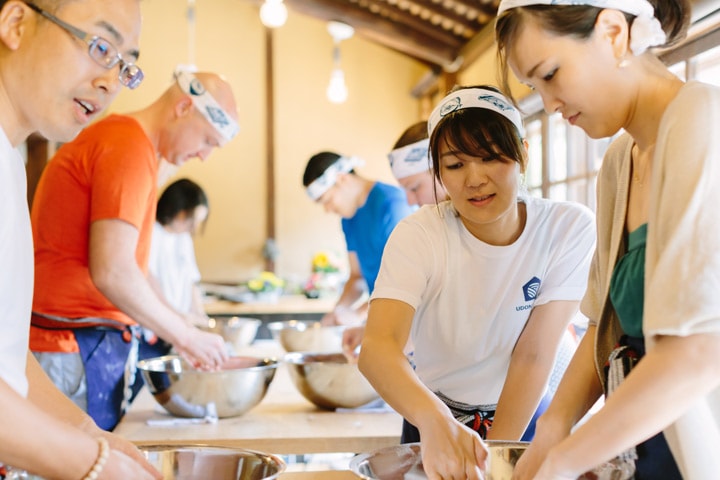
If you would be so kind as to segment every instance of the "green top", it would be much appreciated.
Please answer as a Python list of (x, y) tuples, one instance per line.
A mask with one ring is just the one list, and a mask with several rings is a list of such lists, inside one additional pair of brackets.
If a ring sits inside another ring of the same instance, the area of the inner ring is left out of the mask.
[(642, 225), (628, 235), (628, 250), (617, 264), (613, 272), (610, 285), (610, 299), (619, 319), (621, 327), (626, 334), (633, 337), (643, 337), (642, 325), (643, 315), (645, 258), (647, 234), (647, 223)]

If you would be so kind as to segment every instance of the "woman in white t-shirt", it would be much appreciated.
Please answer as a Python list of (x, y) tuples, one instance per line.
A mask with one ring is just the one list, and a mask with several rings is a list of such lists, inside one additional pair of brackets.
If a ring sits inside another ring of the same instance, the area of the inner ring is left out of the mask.
[[(493, 87), (463, 87), (448, 94), (431, 114), (428, 124), (433, 171), (451, 200), (424, 207), (398, 224), (387, 243), (371, 304), (359, 362), (360, 368), (384, 399), (405, 418), (403, 442), (422, 440), (423, 466), (429, 478), (479, 478), (485, 452), (481, 439), (521, 440), (544, 396), (559, 344), (584, 292), (595, 238), (593, 213), (579, 204), (532, 198), (521, 192), (521, 176), (527, 165), (527, 147), (520, 115), (505, 96)], [(414, 370), (406, 360), (402, 349), (410, 338), (414, 347)]]
[[(207, 317), (204, 311), (201, 293), (197, 285), (201, 277), (196, 261), (194, 249), (193, 236), (205, 223), (209, 214), (209, 203), (205, 192), (199, 185), (188, 179), (180, 179), (167, 186), (158, 200), (156, 218), (152, 237), (149, 260), (150, 282), (169, 306), (187, 317), (189, 323), (198, 324), (206, 323)], [(144, 358), (166, 355), (172, 346), (156, 336), (150, 330), (145, 330), (140, 356)]]

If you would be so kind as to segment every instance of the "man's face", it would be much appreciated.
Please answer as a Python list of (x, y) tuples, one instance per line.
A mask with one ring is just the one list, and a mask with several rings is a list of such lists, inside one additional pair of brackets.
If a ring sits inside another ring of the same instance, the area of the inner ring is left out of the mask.
[(111, 102), (121, 89), (119, 77), (121, 62), (109, 69), (100, 65), (90, 56), (88, 42), (95, 36), (102, 37), (112, 45), (126, 62), (135, 62), (138, 55), (141, 20), (138, 0), (77, 0), (63, 3), (60, 7), (48, 12), (77, 30), (87, 33), (87, 38), (83, 40), (20, 2), (12, 0), (3, 8), (21, 5), (25, 10), (25, 28), (17, 52), (16, 71), (24, 72), (14, 90), (27, 93), (13, 99), (20, 122), (32, 131), (37, 130), (48, 139), (64, 141), (70, 140), (84, 127), (97, 117)]

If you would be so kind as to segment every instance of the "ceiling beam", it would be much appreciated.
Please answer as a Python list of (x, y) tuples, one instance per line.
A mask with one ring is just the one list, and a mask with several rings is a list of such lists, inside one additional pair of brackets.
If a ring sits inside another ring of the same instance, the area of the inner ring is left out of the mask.
[(441, 42), (458, 49), (465, 43), (466, 39), (442, 28), (438, 28), (427, 21), (407, 11), (390, 4), (385, 0), (350, 0), (351, 3), (358, 5), (358, 8), (362, 8), (385, 18), (395, 23), (400, 23), (409, 27), (418, 32), (418, 34), (433, 38)]
[(310, 4), (302, 0), (285, 0), (286, 4), (296, 12), (306, 14), (321, 20), (330, 21), (334, 20), (344, 22), (352, 26), (359, 35), (431, 65), (445, 66), (451, 64), (456, 58), (457, 49), (419, 33), (415, 30), (406, 26), (379, 17), (369, 11), (363, 10), (347, 2), (340, 2), (333, 0), (316, 0)]

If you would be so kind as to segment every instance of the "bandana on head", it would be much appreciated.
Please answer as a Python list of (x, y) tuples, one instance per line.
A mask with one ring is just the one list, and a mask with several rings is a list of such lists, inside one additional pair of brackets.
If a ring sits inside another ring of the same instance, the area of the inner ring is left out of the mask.
[(396, 179), (400, 179), (420, 173), (428, 172), (430, 168), (428, 160), (429, 139), (424, 139), (393, 150), (388, 155), (392, 172)]
[(630, 32), (630, 49), (634, 55), (640, 55), (651, 47), (666, 44), (667, 37), (654, 13), (654, 7), (646, 0), (502, 0), (498, 9), (497, 16), (500, 17), (503, 12), (515, 8), (533, 5), (549, 5), (553, 6), (568, 5), (582, 5), (606, 9), (618, 10), (636, 16), (632, 24)]
[(448, 94), (435, 108), (431, 114), (428, 123), (428, 133), (430, 137), (441, 120), (446, 116), (456, 111), (469, 108), (479, 108), (493, 111), (502, 115), (512, 122), (517, 129), (522, 138), (525, 134), (520, 113), (510, 102), (506, 97), (496, 92), (479, 88), (465, 88)]
[(194, 105), (200, 112), (221, 135), (226, 142), (231, 140), (239, 132), (239, 125), (219, 104), (196, 77), (191, 72), (183, 70), (179, 70), (175, 72), (175, 78), (179, 86), (183, 92), (189, 95)]
[(338, 160), (326, 168), (322, 175), (309, 184), (306, 189), (307, 193), (312, 200), (316, 201), (332, 187), (336, 183), (339, 174), (349, 173), (356, 167), (361, 166), (364, 162), (357, 157), (347, 157), (341, 156)]

